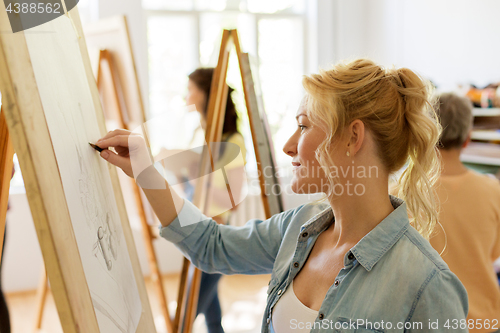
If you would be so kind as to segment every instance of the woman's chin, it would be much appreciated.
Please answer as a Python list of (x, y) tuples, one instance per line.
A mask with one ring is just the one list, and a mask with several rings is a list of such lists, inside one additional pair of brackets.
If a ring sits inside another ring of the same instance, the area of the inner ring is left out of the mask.
[(293, 193), (298, 194), (313, 194), (322, 192), (317, 184), (304, 182), (305, 181), (300, 181), (297, 179), (293, 179), (291, 185), (291, 189)]

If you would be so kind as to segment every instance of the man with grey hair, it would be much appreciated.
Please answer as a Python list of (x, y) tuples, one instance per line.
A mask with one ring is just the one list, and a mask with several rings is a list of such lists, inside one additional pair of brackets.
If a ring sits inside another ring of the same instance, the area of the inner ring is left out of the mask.
[(442, 158), (442, 163), (446, 166), (442, 173), (447, 175), (460, 174), (468, 170), (462, 163), (459, 158), (462, 150), (470, 142), (473, 119), (472, 110), (472, 103), (464, 97), (460, 97), (452, 93), (444, 93), (439, 96), (436, 111), (440, 119), (443, 130), (441, 134), (439, 147)]
[(500, 183), (495, 179), (466, 168), (460, 160), (461, 151), (470, 142), (473, 116), (471, 102), (450, 92), (439, 96), (436, 110), (443, 128), (438, 149), (441, 153), (442, 173), (436, 185), (436, 189), (441, 205), (439, 216), (440, 225), (436, 226), (435, 233), (431, 236), (430, 243), (440, 253), (452, 272), (456, 274), (467, 290), (469, 299), (469, 311), (468, 320), (474, 321), (474, 325), (469, 326), (470, 332), (500, 332), (500, 324), (492, 325), (500, 322), (500, 290), (496, 274), (493, 267), (493, 262), (500, 257)]

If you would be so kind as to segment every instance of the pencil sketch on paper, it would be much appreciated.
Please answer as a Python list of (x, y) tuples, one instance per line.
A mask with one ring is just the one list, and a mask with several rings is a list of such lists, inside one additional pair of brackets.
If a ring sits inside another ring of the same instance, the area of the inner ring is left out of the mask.
[(97, 253), (96, 249), (98, 249), (104, 260), (108, 270), (111, 270), (112, 266), (112, 258), (117, 261), (117, 252), (115, 248), (113, 235), (110, 229), (109, 224), (109, 216), (107, 213), (106, 218), (106, 230), (101, 225), (98, 229), (97, 234), (97, 241), (94, 246), (94, 253), (97, 258)]
[(25, 35), (27, 44), (55, 155), (73, 228), (100, 331), (108, 333), (135, 333), (142, 313), (142, 306), (116, 203), (107, 165), (87, 143), (96, 141), (100, 136), (95, 110), (80, 51), (75, 30), (68, 16), (62, 16), (43, 25), (30, 29), (34, 32), (43, 31), (57, 31), (51, 34), (35, 33)]
[[(80, 153), (79, 148), (75, 145), (75, 150), (77, 153), (80, 170), (79, 186), (80, 196), (85, 213), (88, 217), (89, 227), (97, 229), (96, 236), (96, 240), (94, 244), (92, 254), (98, 259), (103, 261), (108, 271), (112, 269), (113, 265), (113, 261), (117, 261), (118, 253), (117, 247), (120, 243), (119, 228), (112, 223), (110, 213), (102, 209), (100, 202), (96, 202), (96, 198), (100, 197), (95, 192), (95, 186), (89, 186), (89, 184), (96, 184), (92, 173), (87, 172), (83, 158)], [(80, 106), (81, 113), (83, 111)]]

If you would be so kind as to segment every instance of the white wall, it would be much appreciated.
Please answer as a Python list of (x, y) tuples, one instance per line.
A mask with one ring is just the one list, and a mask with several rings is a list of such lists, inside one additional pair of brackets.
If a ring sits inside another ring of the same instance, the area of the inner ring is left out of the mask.
[(37, 237), (26, 196), (25, 194), (15, 194), (9, 196), (9, 201), (10, 209), (7, 214), (7, 221), (6, 240), (4, 257), (2, 261), (2, 288), (4, 292), (7, 292), (36, 289), (42, 273), (42, 257)]
[[(500, 52), (500, 45), (497, 41), (500, 34), (500, 1), (496, 0), (317, 0), (317, 6), (310, 6), (312, 12), (317, 13), (317, 22), (312, 22), (313, 27), (309, 29), (312, 36), (317, 32), (318, 43), (308, 40), (308, 47), (317, 48), (317, 53), (312, 52), (309, 64), (317, 64), (325, 69), (339, 60), (364, 56), (369, 57), (383, 65), (405, 66), (415, 70), (433, 80), (436, 84), (446, 87), (461, 83), (474, 83), (480, 86), (500, 79), (500, 63), (497, 59)], [(100, 0), (99, 5), (99, 18), (121, 14), (125, 14), (128, 18), (137, 69), (145, 103), (149, 102), (147, 96), (148, 82), (146, 24), (140, 0)]]
[[(331, 65), (334, 58), (335, 46), (333, 42), (336, 38), (335, 34), (336, 28), (335, 30), (336, 21), (332, 19), (335, 8), (335, 2), (331, 0), (317, 0), (316, 13), (316, 18), (311, 17), (310, 19), (315, 21), (315, 34), (309, 38), (316, 38), (317, 53), (316, 66), (326, 68)], [(317, 72), (317, 68), (310, 68), (311, 72)]]
[(407, 67), (429, 78), (442, 89), (453, 89), (457, 83), (471, 83), (481, 86), (500, 80), (500, 62), (498, 58), (500, 47), (498, 40), (500, 33), (500, 1), (490, 0), (359, 0), (351, 1), (335, 0), (335, 11), (332, 17), (337, 22), (335, 33), (337, 37), (334, 43), (336, 61), (341, 59), (368, 56), (384, 66), (393, 65)]
[(146, 110), (148, 110), (148, 54), (148, 48), (146, 31), (147, 31), (146, 21), (143, 12), (141, 0), (99, 0), (99, 19), (119, 15), (124, 15), (127, 17), (132, 46), (136, 62), (136, 67), (138, 74), (141, 89)]
[(498, 59), (500, 48), (498, 41), (500, 33), (500, 2), (492, 0), (462, 0), (450, 2), (451, 1), (421, 0), (417, 2), (409, 1), (404, 2), (404, 15), (403, 28), (404, 36), (403, 53), (401, 61), (404, 65), (415, 69), (434, 80), (436, 84), (449, 85), (458, 82), (471, 82), (480, 85), (496, 82), (500, 79), (500, 63)]

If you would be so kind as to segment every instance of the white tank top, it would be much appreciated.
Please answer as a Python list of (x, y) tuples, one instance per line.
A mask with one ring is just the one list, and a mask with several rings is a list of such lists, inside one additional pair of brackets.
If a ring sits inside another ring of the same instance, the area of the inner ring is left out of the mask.
[(293, 290), (293, 279), (289, 287), (276, 304), (273, 310), (272, 317), (272, 324), (275, 333), (288, 333), (292, 331), (295, 333), (309, 333), (318, 314), (318, 311), (309, 308), (300, 301)]

